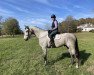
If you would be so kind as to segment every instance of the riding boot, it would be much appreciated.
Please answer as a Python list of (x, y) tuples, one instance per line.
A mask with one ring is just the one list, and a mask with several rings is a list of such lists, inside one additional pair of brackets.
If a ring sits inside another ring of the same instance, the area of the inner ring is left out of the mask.
[(56, 47), (54, 41), (53, 37), (52, 39), (51, 37), (50, 44), (52, 48), (55, 48)]

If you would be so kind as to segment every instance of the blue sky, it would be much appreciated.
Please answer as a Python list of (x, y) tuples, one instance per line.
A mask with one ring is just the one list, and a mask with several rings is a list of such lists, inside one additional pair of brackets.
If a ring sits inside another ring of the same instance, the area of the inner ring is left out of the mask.
[(50, 19), (51, 14), (55, 14), (57, 16), (57, 20), (60, 22), (64, 20), (68, 15), (72, 15), (74, 18), (78, 19), (83, 17), (84, 18), (90, 17), (93, 18), (94, 16), (94, 0), (0, 0), (0, 16), (3, 16), (5, 18), (9, 17), (13, 17), (17, 19), (19, 22), (21, 28), (24, 29), (24, 25), (27, 25), (32, 26), (30, 25), (35, 25), (41, 28), (45, 28), (50, 26), (51, 24), (51, 17)]

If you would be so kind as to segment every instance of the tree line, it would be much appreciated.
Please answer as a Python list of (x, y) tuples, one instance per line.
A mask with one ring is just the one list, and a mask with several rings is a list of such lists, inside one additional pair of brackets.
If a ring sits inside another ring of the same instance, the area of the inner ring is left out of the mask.
[[(94, 25), (94, 18), (81, 18), (77, 20), (78, 19), (76, 19), (72, 16), (67, 16), (65, 20), (59, 23), (59, 32), (61, 33), (70, 32), (68, 33), (73, 33), (77, 32), (78, 28), (77, 30), (77, 26), (88, 23), (90, 23)], [(6, 20), (2, 20), (3, 18), (1, 15), (0, 17), (0, 35), (10, 35), (14, 37), (14, 35), (20, 34), (23, 33), (19, 25), (19, 21), (16, 19), (11, 17), (4, 19)]]
[(0, 16), (0, 35), (10, 35), (14, 37), (14, 35), (21, 34), (22, 33), (22, 29), (21, 31), (18, 20), (14, 18), (10, 17), (6, 19), (3, 21), (2, 20), (2, 16)]
[(67, 16), (67, 18), (63, 21), (60, 23), (59, 24), (59, 32), (63, 33), (68, 32), (73, 33), (78, 31), (77, 26), (88, 23), (90, 23), (94, 25), (94, 18), (81, 18), (77, 20), (78, 19), (76, 19), (72, 16)]

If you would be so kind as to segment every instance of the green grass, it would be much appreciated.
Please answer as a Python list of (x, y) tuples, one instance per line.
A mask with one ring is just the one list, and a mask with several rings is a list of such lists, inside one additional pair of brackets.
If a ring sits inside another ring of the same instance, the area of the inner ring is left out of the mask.
[(14, 38), (0, 38), (0, 75), (94, 75), (94, 33), (76, 33), (77, 38), (78, 38), (81, 60), (81, 64), (79, 68), (80, 69), (76, 69), (75, 67), (75, 63), (71, 68), (69, 67), (70, 61), (70, 56), (65, 52), (67, 51), (65, 47), (56, 48), (50, 49), (48, 51), (48, 62), (49, 62), (47, 66), (44, 65), (44, 63), (42, 55), (42, 50), (38, 43), (38, 39), (34, 37), (32, 37), (29, 41), (25, 41), (23, 40), (23, 36), (18, 36)]

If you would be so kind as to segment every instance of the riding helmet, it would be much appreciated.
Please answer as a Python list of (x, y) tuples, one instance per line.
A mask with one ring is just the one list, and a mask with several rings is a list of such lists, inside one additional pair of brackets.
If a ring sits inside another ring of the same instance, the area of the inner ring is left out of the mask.
[(53, 14), (52, 13), (51, 18), (55, 18), (57, 17)]

